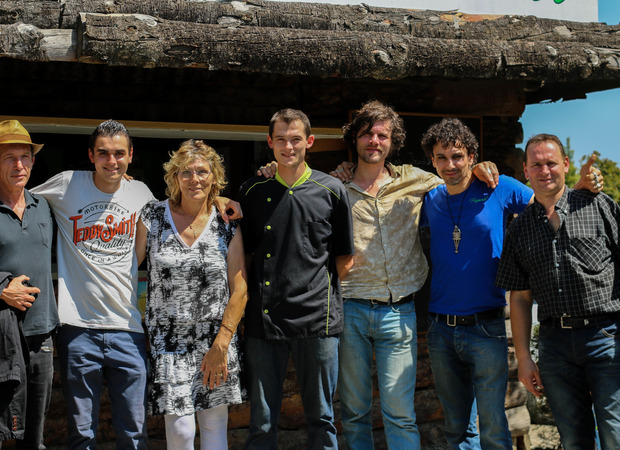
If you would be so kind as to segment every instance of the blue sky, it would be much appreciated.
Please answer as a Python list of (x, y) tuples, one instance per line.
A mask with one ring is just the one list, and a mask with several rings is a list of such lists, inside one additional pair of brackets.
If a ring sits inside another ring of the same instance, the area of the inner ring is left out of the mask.
[[(586, 99), (575, 100), (527, 106), (521, 118), (524, 134), (524, 143), (520, 146), (523, 148), (528, 138), (535, 134), (543, 132), (557, 135), (564, 142), (570, 136), (571, 146), (575, 151), (575, 163), (580, 166), (578, 162), (581, 157), (595, 150), (600, 152), (601, 156), (612, 160), (620, 164), (620, 141), (616, 134), (620, 126), (620, 89), (604, 91), (588, 94)], [(620, 24), (620, 0), (599, 0), (599, 21), (612, 25)]]

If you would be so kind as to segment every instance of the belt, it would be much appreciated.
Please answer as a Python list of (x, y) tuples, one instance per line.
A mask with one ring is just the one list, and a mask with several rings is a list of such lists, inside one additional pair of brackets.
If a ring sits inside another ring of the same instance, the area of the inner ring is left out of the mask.
[(563, 316), (559, 318), (548, 318), (541, 321), (542, 325), (566, 329), (576, 329), (596, 326), (602, 323), (620, 319), (620, 312), (603, 315), (584, 317)]
[(445, 322), (448, 326), (470, 326), (477, 325), (482, 320), (491, 320), (505, 317), (504, 307), (484, 311), (470, 315), (449, 315), (434, 313), (429, 313), (429, 316), (441, 322)]
[(387, 301), (382, 301), (374, 299), (355, 299), (357, 300), (375, 306), (375, 305), (388, 306), (398, 304), (398, 305), (412, 302), (414, 299), (414, 293), (413, 293), (401, 298), (394, 303), (391, 299)]

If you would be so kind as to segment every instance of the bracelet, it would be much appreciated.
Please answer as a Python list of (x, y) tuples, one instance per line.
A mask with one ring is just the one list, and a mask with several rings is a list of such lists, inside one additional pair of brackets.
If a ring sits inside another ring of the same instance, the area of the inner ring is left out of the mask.
[(233, 334), (236, 332), (236, 327), (229, 323), (221, 322), (221, 326), (229, 331)]

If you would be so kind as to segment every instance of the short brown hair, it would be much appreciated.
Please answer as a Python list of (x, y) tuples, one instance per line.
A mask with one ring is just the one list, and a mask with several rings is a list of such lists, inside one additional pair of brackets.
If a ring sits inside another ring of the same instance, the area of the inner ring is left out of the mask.
[(525, 149), (523, 161), (525, 163), (527, 163), (527, 149), (532, 145), (548, 142), (556, 144), (560, 151), (561, 155), (563, 159), (567, 156), (563, 145), (561, 141), (557, 136), (550, 134), (541, 133), (531, 137), (527, 142)]
[(207, 206), (211, 207), (215, 199), (227, 183), (224, 170), (222, 157), (211, 147), (206, 144), (201, 140), (187, 140), (181, 144), (178, 150), (170, 153), (170, 160), (163, 165), (165, 172), (164, 179), (167, 185), (166, 194), (174, 206), (179, 206), (181, 203), (181, 192), (177, 176), (179, 172), (183, 170), (193, 162), (198, 159), (208, 163), (214, 178), (207, 200)]
[(289, 124), (297, 120), (301, 121), (304, 127), (304, 131), (306, 134), (306, 138), (311, 135), (311, 127), (309, 119), (306, 114), (299, 110), (289, 108), (285, 108), (275, 113), (272, 117), (269, 124), (269, 136), (273, 138), (273, 133), (276, 122), (281, 121), (287, 124)]

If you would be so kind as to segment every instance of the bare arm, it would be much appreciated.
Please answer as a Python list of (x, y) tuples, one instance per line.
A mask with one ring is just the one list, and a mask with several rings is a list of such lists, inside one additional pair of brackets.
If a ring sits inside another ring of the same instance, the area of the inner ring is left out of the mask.
[(534, 396), (540, 397), (544, 388), (537, 365), (532, 359), (530, 351), (530, 347), (532, 316), (532, 308), (533, 302), (531, 291), (510, 291), (510, 318), (516, 357), (518, 362), (518, 375), (521, 382)]
[(227, 261), (227, 269), (230, 293), (230, 299), (224, 312), (219, 331), (211, 347), (202, 360), (201, 367), (203, 374), (203, 384), (212, 389), (226, 381), (228, 376), (227, 359), (228, 347), (233, 336), (243, 315), (247, 301), (247, 275), (245, 265), (245, 257), (241, 232), (239, 227), (229, 246)]
[(145, 260), (146, 253), (146, 246), (148, 230), (140, 219), (137, 225), (136, 232), (135, 250), (139, 266)]
[(343, 280), (346, 276), (351, 268), (352, 268), (354, 264), (354, 260), (352, 255), (340, 255), (335, 258), (336, 267), (340, 280)]

